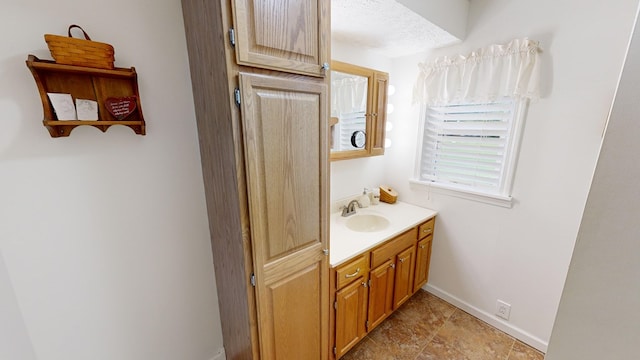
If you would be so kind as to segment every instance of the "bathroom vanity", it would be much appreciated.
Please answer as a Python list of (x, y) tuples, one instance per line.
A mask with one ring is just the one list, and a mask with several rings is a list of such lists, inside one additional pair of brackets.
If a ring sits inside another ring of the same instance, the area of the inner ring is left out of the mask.
[(393, 204), (381, 204), (357, 210), (355, 215), (344, 217), (338, 212), (332, 214), (330, 234), (331, 250), (330, 258), (331, 268), (331, 296), (333, 304), (332, 326), (333, 332), (330, 337), (334, 342), (334, 355), (336, 359), (343, 355), (408, 299), (427, 282), (428, 278), (431, 249), (436, 212), (401, 202)]

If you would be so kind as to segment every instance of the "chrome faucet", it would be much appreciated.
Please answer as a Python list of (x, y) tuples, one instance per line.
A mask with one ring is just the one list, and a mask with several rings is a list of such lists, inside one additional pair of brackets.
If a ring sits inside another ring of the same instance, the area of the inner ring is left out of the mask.
[(353, 200), (348, 203), (348, 205), (342, 207), (342, 215), (343, 217), (347, 217), (352, 215), (356, 213), (356, 205), (360, 208), (362, 208), (362, 205), (357, 200)]

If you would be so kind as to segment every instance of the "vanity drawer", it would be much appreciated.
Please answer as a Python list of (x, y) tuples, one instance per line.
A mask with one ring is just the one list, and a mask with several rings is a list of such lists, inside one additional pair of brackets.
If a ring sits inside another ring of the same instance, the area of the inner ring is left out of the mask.
[(418, 231), (418, 239), (422, 239), (429, 235), (433, 233), (434, 228), (435, 218), (433, 218), (420, 225)]
[(369, 252), (361, 255), (347, 263), (338, 267), (336, 270), (337, 283), (336, 288), (338, 290), (345, 286), (349, 284), (354, 280), (358, 278), (367, 274), (369, 269), (368, 265), (369, 261)]
[(372, 259), (371, 260), (371, 267), (375, 268), (387, 260), (392, 259), (399, 253), (407, 248), (416, 244), (417, 232), (417, 228), (413, 228), (398, 236), (381, 246), (371, 252)]

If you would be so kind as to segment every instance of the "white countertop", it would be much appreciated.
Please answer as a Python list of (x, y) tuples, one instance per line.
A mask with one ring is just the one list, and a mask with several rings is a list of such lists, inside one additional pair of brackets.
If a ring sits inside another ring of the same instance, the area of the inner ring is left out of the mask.
[(436, 211), (400, 202), (393, 204), (381, 203), (377, 205), (372, 205), (366, 208), (357, 208), (357, 214), (375, 214), (383, 216), (389, 220), (390, 225), (383, 230), (372, 232), (358, 232), (350, 230), (345, 224), (349, 217), (342, 217), (340, 212), (333, 213), (330, 217), (330, 263), (333, 268), (361, 252), (366, 251), (414, 226), (415, 226), (437, 215)]

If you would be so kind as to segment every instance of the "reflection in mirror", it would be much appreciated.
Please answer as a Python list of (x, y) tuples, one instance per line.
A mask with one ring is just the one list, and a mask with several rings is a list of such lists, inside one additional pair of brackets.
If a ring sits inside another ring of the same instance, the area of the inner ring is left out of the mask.
[(334, 118), (331, 130), (331, 152), (365, 149), (366, 141), (366, 128), (367, 122), (366, 115), (369, 83), (367, 77), (336, 71), (331, 71), (331, 117)]
[(388, 74), (384, 72), (333, 60), (332, 64), (331, 79), (331, 109), (330, 126), (331, 130), (330, 143), (331, 151), (330, 160), (341, 160), (380, 155), (384, 154), (385, 127), (387, 108), (387, 98)]

